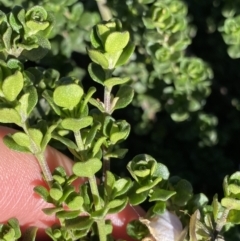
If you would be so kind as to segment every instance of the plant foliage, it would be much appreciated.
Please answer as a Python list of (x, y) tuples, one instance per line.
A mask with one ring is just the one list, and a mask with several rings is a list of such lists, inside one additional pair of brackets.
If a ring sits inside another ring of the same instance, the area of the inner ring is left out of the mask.
[[(13, 1), (1, 1), (0, 22), (0, 122), (18, 128), (17, 132), (4, 136), (4, 143), (12, 150), (33, 154), (37, 159), (48, 187), (36, 186), (34, 191), (53, 207), (42, 210), (48, 215), (55, 215), (59, 220), (59, 224), (48, 228), (45, 232), (55, 241), (66, 240), (70, 241), (82, 239), (95, 240), (98, 236), (101, 241), (112, 240), (112, 223), (105, 218), (109, 214), (118, 213), (129, 204), (136, 205), (147, 203), (148, 207), (147, 221), (136, 220), (128, 224), (128, 234), (139, 240), (151, 236), (156, 239), (151, 221), (156, 217), (161, 217), (170, 211), (178, 217), (183, 229), (177, 240), (188, 241), (227, 240), (226, 232), (240, 223), (240, 173), (232, 168), (233, 174), (219, 172), (217, 180), (228, 174), (223, 181), (223, 193), (209, 198), (204, 194), (195, 192), (190, 181), (175, 175), (171, 175), (169, 169), (178, 170), (186, 168), (185, 177), (191, 176), (187, 167), (190, 160), (201, 180), (207, 169), (220, 162), (220, 167), (226, 168), (228, 160), (216, 146), (227, 142), (228, 136), (224, 138), (224, 131), (218, 131), (218, 112), (209, 111), (207, 102), (214, 91), (216, 79), (215, 75), (220, 73), (214, 64), (194, 52), (194, 38), (197, 30), (191, 21), (192, 5), (188, 1), (176, 0), (136, 0), (132, 1), (108, 0), (105, 6), (103, 2), (68, 0), (49, 1), (45, 0), (31, 1), (19, 0)], [(221, 21), (213, 24), (214, 14), (209, 18), (208, 29), (219, 34), (226, 45), (226, 53), (233, 59), (240, 58), (240, 25), (239, 6), (233, 1), (226, 2), (214, 1), (212, 8), (222, 12)], [(45, 159), (44, 152), (49, 144), (66, 152), (75, 162), (72, 169), (73, 174), (68, 176), (62, 167), (58, 167), (51, 173)], [(20, 239), (35, 240), (37, 228), (32, 227), (22, 235), (17, 219), (13, 218), (6, 223), (0, 225), (0, 240), (10, 241)], [(191, 157), (185, 162), (181, 160), (181, 149), (176, 144), (185, 142), (184, 151)], [(87, 181), (76, 190), (72, 183), (80, 176)], [(126, 162), (127, 177), (113, 171), (117, 166), (123, 168)], [(229, 97), (234, 109), (239, 110), (238, 98)], [(152, 154), (139, 154), (139, 147), (142, 147), (141, 140), (147, 147), (142, 148)], [(131, 132), (138, 137), (133, 138)], [(169, 139), (171, 144), (165, 144)], [(100, 178), (99, 185), (96, 178)], [(201, 164), (208, 160), (207, 164)]]

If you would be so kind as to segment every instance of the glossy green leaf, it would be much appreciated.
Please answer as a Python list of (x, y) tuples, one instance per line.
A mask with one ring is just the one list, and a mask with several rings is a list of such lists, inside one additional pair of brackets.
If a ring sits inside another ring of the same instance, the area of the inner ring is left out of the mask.
[(107, 194), (108, 199), (110, 196), (111, 198), (112, 190), (113, 192), (113, 188), (115, 181), (115, 176), (110, 171), (106, 171), (106, 177), (105, 181), (106, 183), (105, 187)]
[(12, 70), (17, 70), (22, 71), (24, 68), (23, 64), (20, 60), (13, 58), (12, 58), (8, 60), (7, 63), (7, 67), (11, 69)]
[(111, 220), (105, 220), (105, 231), (106, 235), (111, 235), (113, 231), (113, 226)]
[[(151, 175), (151, 170), (146, 168), (147, 169), (144, 169), (134, 170), (134, 174), (138, 177), (142, 178), (147, 177)], [(144, 165), (141, 166), (144, 167)]]
[(153, 207), (153, 211), (154, 213), (159, 215), (163, 214), (166, 210), (166, 202), (162, 201), (158, 201), (158, 203), (157, 201)]
[(121, 30), (122, 28), (122, 24), (120, 20), (118, 19), (111, 19), (113, 20), (109, 20), (109, 21), (105, 23), (106, 26), (113, 31), (117, 30)]
[(59, 166), (55, 168), (53, 172), (53, 175), (58, 175), (62, 177), (66, 177), (66, 175), (67, 175), (65, 170), (64, 167), (60, 166)]
[(7, 50), (9, 51), (11, 47), (11, 42), (12, 32), (12, 28), (10, 27), (9, 26), (2, 36), (2, 40), (5, 46), (6, 50)]
[(116, 65), (114, 66), (118, 67), (123, 65), (127, 63), (129, 60), (135, 49), (135, 48), (134, 44), (130, 42), (124, 49), (117, 61)]
[(96, 91), (97, 90), (96, 88), (92, 86), (93, 87), (90, 87), (84, 97), (84, 99), (82, 103), (81, 104), (80, 110), (81, 116), (82, 117), (84, 117), (88, 115), (88, 103), (92, 96)]
[[(34, 6), (27, 11), (25, 17), (25, 24), (28, 29), (28, 30), (32, 35), (38, 33), (40, 36), (44, 31), (42, 30), (46, 30), (52, 22), (53, 20), (52, 18), (47, 15), (49, 15), (45, 9), (41, 6)], [(46, 31), (46, 33), (42, 36), (47, 35), (48, 31)]]
[(228, 209), (231, 210), (240, 210), (240, 200), (234, 199), (235, 198), (226, 197), (222, 199), (221, 202), (222, 206), (223, 206)]
[(45, 150), (46, 147), (50, 140), (51, 140), (52, 136), (52, 132), (58, 127), (59, 123), (59, 120), (58, 122), (54, 124), (49, 127), (48, 128), (42, 140), (41, 147), (42, 150)]
[(187, 180), (183, 179), (181, 179), (177, 184), (175, 187), (176, 195), (173, 196), (174, 203), (179, 206), (183, 206), (187, 204), (187, 203), (190, 199), (192, 197), (192, 193), (193, 191), (192, 186)]
[(240, 171), (238, 171), (234, 173), (229, 177), (229, 180), (235, 180), (240, 181)]
[(22, 132), (17, 132), (11, 135), (11, 136), (14, 141), (19, 145), (25, 147), (27, 147), (29, 149), (31, 147), (31, 143), (29, 137), (29, 136)]
[[(208, 198), (203, 193), (199, 193), (194, 195), (193, 196), (189, 201), (188, 204), (189, 210), (195, 211), (195, 210), (207, 205), (209, 202)], [(214, 207), (212, 203), (213, 211), (213, 215), (214, 213)]]
[(3, 123), (14, 123), (18, 125), (21, 125), (21, 119), (19, 115), (16, 110), (9, 108), (1, 108), (0, 111), (0, 122)]
[(104, 157), (109, 158), (117, 158), (121, 159), (125, 157), (125, 156), (128, 151), (128, 149), (126, 149), (120, 148), (122, 149), (118, 149), (114, 151), (109, 152), (104, 155)]
[(58, 212), (63, 210), (63, 207), (54, 207), (52, 208), (45, 208), (41, 210), (45, 213), (45, 214), (50, 216), (51, 215), (56, 214)]
[(33, 151), (36, 152), (39, 150), (40, 152), (41, 148), (41, 144), (43, 136), (42, 132), (40, 130), (33, 128), (29, 128), (28, 131), (30, 137), (37, 146), (36, 147), (38, 150)]
[(4, 240), (9, 241), (15, 240), (15, 232), (13, 228), (7, 228), (9, 229), (5, 231), (3, 235), (3, 240), (6, 241)]
[(166, 201), (174, 195), (177, 193), (174, 191), (167, 190), (161, 189), (154, 189), (154, 190), (150, 198), (149, 197), (149, 201)]
[(19, 222), (16, 218), (12, 218), (8, 220), (8, 224), (14, 229), (14, 237), (15, 239), (19, 239), (21, 236), (21, 232)]
[(138, 205), (142, 203), (147, 199), (149, 191), (142, 192), (140, 193), (136, 193), (136, 188), (132, 189), (134, 190), (130, 189), (130, 191), (128, 195), (129, 199), (129, 203), (134, 206)]
[(108, 70), (109, 68), (111, 71), (115, 69), (115, 66), (117, 62), (121, 55), (122, 51), (123, 50), (119, 51), (115, 53), (106, 52), (104, 55), (107, 59), (109, 64)]
[(38, 99), (38, 95), (35, 87), (31, 86), (27, 88), (25, 94), (23, 94), (19, 100), (20, 104), (19, 107), (16, 108), (21, 115), (23, 120), (26, 120), (29, 115), (33, 110), (37, 103)]
[(97, 32), (96, 28), (93, 28), (90, 34), (90, 39), (91, 43), (94, 48), (99, 48), (102, 44), (100, 39), (97, 33)]
[(85, 143), (86, 146), (91, 144), (93, 141), (96, 135), (98, 130), (100, 129), (101, 125), (99, 122), (98, 123), (94, 123), (87, 135), (84, 143)]
[(94, 119), (90, 116), (85, 116), (87, 117), (78, 118), (80, 119), (72, 118), (65, 118), (61, 123), (62, 127), (68, 130), (72, 130), (74, 132), (80, 131), (79, 130), (87, 127), (92, 124), (93, 120)]
[(52, 138), (57, 140), (59, 141), (68, 147), (72, 149), (77, 149), (77, 145), (71, 140), (67, 138), (56, 134), (52, 134)]
[(147, 29), (151, 29), (155, 28), (154, 22), (153, 22), (151, 18), (145, 17), (142, 18), (143, 23)]
[(226, 176), (225, 175), (223, 182), (223, 186), (224, 196), (226, 196), (226, 197), (230, 195), (230, 192), (228, 188), (228, 178), (230, 177)]
[(80, 210), (74, 211), (67, 211), (63, 210), (65, 211), (60, 211), (56, 213), (56, 215), (58, 218), (71, 219), (78, 217), (80, 213)]
[(118, 125), (117, 124), (115, 120), (112, 116), (108, 115), (106, 116), (104, 116), (104, 120), (102, 128), (103, 135), (106, 136), (110, 136), (111, 132), (115, 132), (119, 131)]
[(26, 26), (30, 29), (35, 33), (39, 31), (44, 30), (49, 26), (49, 23), (47, 22), (43, 22), (40, 24), (34, 21), (31, 20), (26, 22)]
[(106, 217), (108, 210), (105, 206), (104, 208), (102, 208), (99, 210), (92, 212), (91, 217), (96, 220), (104, 219)]
[(61, 114), (61, 111), (58, 105), (57, 106), (53, 100), (53, 95), (52, 91), (46, 90), (45, 90), (42, 95), (48, 102), (49, 104), (58, 116), (59, 115)]
[(59, 183), (61, 185), (65, 183), (66, 179), (63, 177), (59, 175), (55, 175), (54, 173), (53, 178), (53, 179)]
[(154, 171), (153, 176), (159, 177), (157, 176), (164, 178), (162, 179), (167, 180), (169, 177), (170, 173), (168, 169), (165, 165), (161, 163), (157, 163), (156, 167)]
[(105, 112), (105, 109), (103, 103), (96, 99), (92, 98), (90, 98), (89, 103), (94, 106), (99, 110), (102, 112)]
[(77, 105), (80, 101), (83, 95), (83, 90), (79, 85), (75, 84), (69, 84), (67, 85), (63, 85), (59, 86), (54, 90), (53, 95), (53, 99), (56, 105), (69, 109), (71, 109)]
[(67, 181), (65, 184), (61, 184), (59, 185), (64, 186), (63, 190), (63, 194), (59, 201), (60, 202), (67, 202), (68, 197), (74, 193), (75, 193), (75, 190), (73, 186), (69, 184), (67, 187), (66, 183), (68, 183)]
[(36, 237), (38, 229), (37, 227), (32, 226), (30, 227), (29, 227), (25, 230), (21, 239), (23, 241), (35, 241), (36, 239)]
[[(79, 178), (75, 175), (73, 174), (69, 176), (67, 182), (68, 185), (72, 184), (72, 183), (77, 179)], [(64, 189), (64, 191), (65, 191), (65, 190)]]
[(31, 153), (30, 149), (28, 148), (30, 147), (25, 147), (20, 145), (15, 142), (11, 136), (5, 136), (3, 140), (4, 144), (9, 148), (16, 151), (20, 152), (24, 152)]
[(9, 22), (11, 26), (15, 32), (19, 33), (19, 30), (22, 29), (22, 26), (18, 20), (14, 15), (14, 11), (16, 15), (16, 12), (13, 10), (16, 10), (16, 6), (15, 9), (13, 9), (9, 16)]
[(116, 85), (121, 85), (128, 82), (130, 79), (129, 77), (121, 78), (117, 77), (114, 77), (110, 78), (104, 81), (104, 86), (109, 87), (107, 88), (111, 88)]
[(41, 186), (38, 186), (34, 187), (34, 192), (41, 196), (47, 203), (49, 200), (49, 192), (45, 187)]
[(109, 28), (104, 24), (97, 24), (96, 29), (96, 31), (98, 35), (99, 39), (101, 39), (101, 41), (104, 45), (104, 43), (106, 39), (106, 38), (110, 32), (110, 28)]
[(47, 19), (47, 13), (48, 15), (47, 11), (41, 6), (37, 5), (31, 8), (27, 11), (25, 16), (26, 16), (27, 19), (31, 19), (31, 18), (35, 19), (39, 21), (45, 21), (43, 20)]
[(23, 87), (23, 76), (21, 72), (20, 71), (16, 71), (15, 74), (14, 74), (10, 76), (5, 79), (2, 85), (2, 90), (6, 99), (10, 101), (12, 101), (16, 100), (17, 97), (21, 91)]
[(63, 196), (63, 192), (62, 188), (58, 183), (54, 183), (50, 189), (49, 193), (52, 198), (57, 201)]
[(51, 45), (48, 39), (38, 34), (28, 37), (33, 39), (26, 43), (26, 45), (22, 44), (19, 44), (19, 47), (23, 47), (24, 50), (21, 52), (21, 56), (26, 58), (32, 61), (37, 61), (43, 58), (48, 52), (51, 48)]
[(124, 199), (117, 199), (110, 201), (107, 205), (108, 209), (116, 208), (117, 207), (122, 205), (122, 202), (123, 204), (126, 200), (126, 198)]
[(65, 221), (66, 223), (66, 227), (69, 229), (73, 229), (73, 230), (75, 229), (80, 230), (89, 229), (92, 225), (94, 221), (91, 217), (81, 216), (79, 217), (75, 217), (77, 218), (67, 220)]
[(230, 45), (227, 51), (229, 56), (233, 59), (235, 59), (240, 58), (240, 46), (238, 45)]
[(112, 111), (117, 110), (115, 109), (120, 109), (124, 108), (131, 103), (134, 95), (134, 93), (133, 89), (129, 86), (121, 86), (116, 95), (113, 101), (114, 104), (112, 105), (111, 110)]
[(150, 155), (144, 154), (140, 154), (136, 156), (128, 163), (127, 168), (131, 174), (134, 179), (138, 182), (142, 182), (143, 177), (147, 183), (148, 181), (149, 183), (149, 178), (152, 179), (151, 175), (152, 176), (156, 168), (157, 164), (156, 160), (152, 157)]
[(121, 141), (125, 140), (128, 136), (130, 132), (130, 126), (129, 124), (129, 128), (124, 128), (126, 129), (120, 132), (116, 132), (111, 134), (110, 139), (110, 140), (113, 145), (120, 142)]
[(78, 176), (81, 177), (91, 177), (97, 172), (101, 169), (102, 165), (102, 162), (97, 158), (92, 158), (84, 162), (78, 162), (73, 165), (73, 173)]
[(227, 222), (234, 224), (240, 224), (240, 210), (230, 210), (228, 215), (227, 218)]
[(126, 206), (128, 202), (128, 198), (126, 197), (121, 199), (116, 199), (112, 201), (110, 201), (107, 205), (108, 210), (109, 208), (108, 212), (109, 214), (114, 213), (118, 213), (122, 211)]
[(138, 194), (149, 190), (156, 186), (158, 183), (162, 181), (162, 178), (161, 177), (157, 177), (157, 178), (150, 182), (141, 183), (142, 185), (141, 187), (136, 190), (137, 195)]
[(70, 210), (80, 210), (82, 206), (84, 201), (82, 196), (77, 195), (73, 193), (70, 195), (69, 195), (66, 201), (66, 203)]
[[(61, 231), (59, 229), (53, 228), (47, 228), (46, 227), (45, 232), (53, 241), (57, 241), (57, 237), (58, 239), (61, 235)], [(56, 233), (59, 233), (57, 236)]]
[(99, 151), (102, 145), (106, 140), (108, 138), (104, 137), (100, 137), (94, 145), (92, 152), (93, 156), (95, 156)]
[(35, 87), (31, 86), (26, 89), (26, 94), (27, 92), (29, 94), (28, 99), (28, 103), (27, 112), (28, 116), (32, 111), (36, 105), (38, 101), (38, 95)]
[(106, 39), (104, 45), (106, 53), (107, 52), (111, 53), (115, 53), (121, 50), (127, 46), (130, 37), (129, 32), (125, 31), (126, 32), (114, 32), (109, 34)]
[(229, 184), (228, 187), (229, 191), (234, 194), (240, 194), (240, 186), (235, 184)]
[(86, 50), (88, 51), (88, 54), (92, 61), (96, 63), (97, 64), (101, 65), (103, 69), (108, 69), (109, 65), (107, 58), (104, 55), (104, 54), (99, 51), (91, 49)]
[(113, 193), (112, 194), (114, 198), (122, 195), (128, 191), (132, 186), (132, 182), (130, 178), (121, 178), (117, 180), (114, 183), (113, 189)]
[(88, 67), (88, 71), (90, 75), (91, 78), (96, 82), (102, 85), (104, 85), (104, 82), (106, 78), (106, 74), (104, 70), (103, 71), (102, 67), (94, 63), (90, 63)]
[(127, 234), (135, 240), (142, 240), (149, 235), (149, 231), (146, 225), (145, 225), (138, 220), (132, 220), (127, 224), (126, 229)]

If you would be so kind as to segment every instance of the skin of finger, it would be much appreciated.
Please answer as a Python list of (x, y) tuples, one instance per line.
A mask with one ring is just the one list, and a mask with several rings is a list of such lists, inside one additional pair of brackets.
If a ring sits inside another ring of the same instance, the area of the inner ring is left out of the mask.
[[(30, 226), (37, 226), (39, 229), (38, 233), (41, 235), (44, 229), (56, 223), (54, 216), (49, 216), (41, 212), (43, 208), (51, 207), (51, 204), (47, 203), (36, 194), (33, 190), (34, 186), (41, 185), (47, 187), (46, 183), (43, 181), (38, 163), (33, 155), (10, 150), (3, 142), (3, 137), (8, 134), (15, 132), (12, 129), (4, 127), (0, 127), (0, 183), (1, 187), (0, 204), (0, 223), (4, 222), (10, 218), (15, 217), (18, 219), (23, 231)], [(69, 175), (70, 173), (71, 165), (67, 165), (67, 163), (71, 163), (71, 160), (50, 148), (49, 147), (46, 153), (46, 158), (50, 166), (51, 170), (60, 165), (64, 166)]]
[[(57, 222), (57, 220), (52, 216), (48, 216), (41, 211), (41, 209), (53, 206), (47, 203), (36, 194), (34, 193), (33, 188), (37, 185), (42, 185), (47, 187), (45, 182), (43, 181), (38, 163), (33, 155), (19, 152), (13, 151), (6, 147), (2, 140), (5, 135), (15, 132), (15, 130), (5, 127), (0, 127), (0, 182), (1, 186), (0, 205), (0, 223), (4, 222), (12, 217), (16, 217), (19, 221), (23, 231), (30, 226), (36, 226), (39, 228), (38, 237), (46, 239), (44, 235), (44, 229)], [(111, 219), (114, 227), (113, 234), (116, 238), (126, 238), (130, 240), (126, 233), (125, 229), (128, 222), (134, 219), (138, 219), (139, 214), (143, 216), (144, 212), (139, 206), (136, 211), (132, 206), (128, 206), (125, 210), (115, 215), (111, 215), (107, 218)], [(49, 146), (45, 154), (50, 170), (52, 170), (58, 166), (63, 166), (68, 174), (71, 174), (71, 169), (73, 162), (68, 158), (59, 152)], [(84, 181), (84, 179), (79, 179), (74, 185), (78, 185)]]

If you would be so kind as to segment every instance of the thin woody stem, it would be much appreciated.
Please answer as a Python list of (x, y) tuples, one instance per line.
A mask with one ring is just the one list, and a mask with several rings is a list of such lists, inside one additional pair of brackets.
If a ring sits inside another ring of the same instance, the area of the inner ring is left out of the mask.
[(30, 143), (32, 152), (37, 159), (42, 172), (44, 177), (47, 182), (49, 186), (50, 187), (52, 183), (53, 179), (52, 175), (46, 160), (44, 155), (44, 151), (43, 149), (40, 153), (39, 151), (36, 144), (29, 133), (28, 129), (28, 125), (26, 121), (22, 126), (22, 127), (24, 131), (28, 136), (30, 140)]
[(107, 21), (111, 19), (112, 18), (112, 14), (110, 10), (109, 9), (106, 4), (108, 2), (105, 0), (96, 0), (98, 8), (102, 18), (102, 20)]

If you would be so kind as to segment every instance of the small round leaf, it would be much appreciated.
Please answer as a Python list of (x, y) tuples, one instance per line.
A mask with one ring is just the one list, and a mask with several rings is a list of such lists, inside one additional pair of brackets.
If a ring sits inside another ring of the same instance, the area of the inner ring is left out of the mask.
[(102, 165), (102, 162), (97, 158), (92, 158), (84, 162), (78, 162), (74, 164), (73, 169), (73, 173), (78, 176), (81, 177), (91, 177), (97, 172), (101, 169)]
[(99, 51), (95, 50), (88, 49), (87, 52), (88, 50), (88, 54), (92, 61), (100, 65), (105, 69), (108, 69), (109, 65), (109, 63), (107, 59), (104, 54)]
[(63, 195), (62, 187), (60, 185), (54, 184), (51, 188), (49, 192), (50, 195), (53, 199), (58, 201)]
[(67, 202), (67, 206), (72, 210), (79, 210), (81, 207), (84, 201), (82, 196), (72, 196), (74, 195), (70, 196), (68, 199), (70, 200)]
[(16, 71), (16, 73), (10, 76), (5, 79), (2, 86), (2, 90), (6, 99), (10, 101), (14, 101), (15, 100), (22, 89), (23, 87), (23, 76), (21, 72), (20, 71)]
[(67, 118), (63, 120), (61, 124), (63, 128), (67, 129), (68, 130), (72, 130), (74, 132), (79, 131), (79, 130), (84, 128), (92, 124), (93, 120), (94, 119), (90, 116), (88, 116), (81, 118), (77, 119), (73, 118)]
[(53, 94), (53, 99), (56, 105), (69, 109), (71, 109), (76, 106), (79, 102), (83, 94), (83, 90), (79, 85), (75, 84), (71, 84), (67, 85), (63, 85), (56, 88)]
[(105, 51), (110, 53), (114, 53), (119, 51), (126, 47), (127, 43), (128, 44), (130, 36), (129, 37), (129, 32), (125, 31), (126, 32), (114, 32), (108, 35), (105, 42)]
[(9, 108), (3, 108), (1, 109), (0, 110), (0, 122), (3, 123), (14, 123), (18, 125), (21, 125), (21, 118), (20, 116), (15, 109)]
[(222, 206), (223, 206), (230, 210), (240, 210), (240, 200), (239, 200), (232, 198), (226, 197), (222, 199), (221, 202)]

